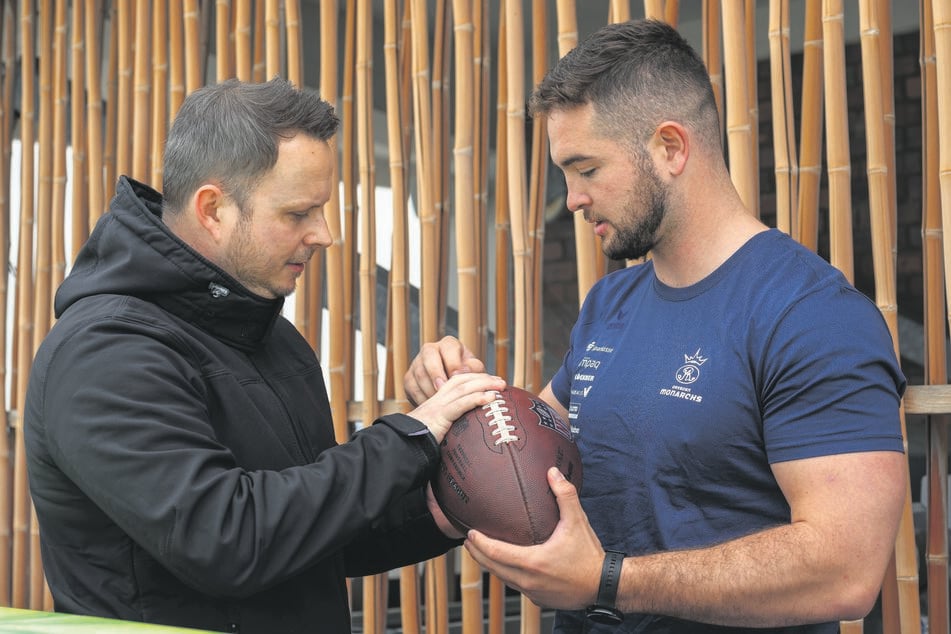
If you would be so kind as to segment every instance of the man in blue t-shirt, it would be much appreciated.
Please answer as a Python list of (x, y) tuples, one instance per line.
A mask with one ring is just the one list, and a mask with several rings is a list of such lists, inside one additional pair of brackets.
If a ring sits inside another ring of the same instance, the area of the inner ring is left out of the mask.
[[(650, 260), (599, 279), (585, 299), (562, 366), (539, 395), (570, 422), (583, 457), (584, 481), (579, 493), (553, 469), (549, 477), (563, 516), (549, 542), (533, 547), (513, 546), (470, 531), (465, 547), (485, 568), (539, 604), (557, 608), (555, 631), (693, 632), (762, 630), (834, 633), (838, 621), (863, 618), (875, 603), (892, 551), (908, 485), (899, 410), (905, 383), (887, 327), (878, 309), (827, 262), (754, 217), (743, 205), (724, 162), (717, 108), (704, 63), (673, 28), (655, 20), (605, 26), (559, 61), (537, 88), (530, 104), (535, 116), (547, 116), (552, 158), (566, 175), (568, 209), (583, 213), (610, 258)], [(420, 403), (455, 373), (485, 369), (460, 341), (448, 338), (424, 346), (403, 380), (409, 397)]]

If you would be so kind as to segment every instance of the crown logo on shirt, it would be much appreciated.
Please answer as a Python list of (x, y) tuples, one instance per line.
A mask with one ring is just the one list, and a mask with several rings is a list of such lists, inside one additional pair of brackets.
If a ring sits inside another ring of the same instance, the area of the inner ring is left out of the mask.
[(699, 366), (706, 362), (709, 358), (701, 356), (699, 347), (694, 355), (684, 355), (684, 360), (685, 364), (689, 364)]

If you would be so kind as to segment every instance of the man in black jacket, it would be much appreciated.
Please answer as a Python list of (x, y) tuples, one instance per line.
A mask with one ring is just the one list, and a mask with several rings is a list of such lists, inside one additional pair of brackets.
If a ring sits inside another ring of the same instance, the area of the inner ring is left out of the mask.
[(55, 297), (57, 322), (34, 359), (25, 410), (29, 480), (39, 525), (45, 573), (58, 611), (232, 632), (350, 632), (346, 577), (377, 573), (442, 553), (459, 541), (428, 494), (427, 481), (438, 460), (437, 445), (453, 420), (467, 410), (487, 402), (503, 380), (485, 374), (457, 376), (409, 415), (386, 415), (344, 444), (336, 445), (321, 367), (311, 347), (279, 312), (311, 256), (332, 243), (323, 210), (335, 186), (332, 138), (339, 124), (330, 104), (278, 78), (262, 85), (230, 81), (198, 90), (186, 99), (168, 135), (164, 164), (164, 196), (132, 179), (120, 178), (115, 196)]

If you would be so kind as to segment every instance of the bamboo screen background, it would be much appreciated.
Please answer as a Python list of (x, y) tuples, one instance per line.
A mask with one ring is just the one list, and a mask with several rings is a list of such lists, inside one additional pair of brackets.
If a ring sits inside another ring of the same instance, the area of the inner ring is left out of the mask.
[[(0, 604), (50, 610), (26, 482), (19, 417), (33, 352), (52, 324), (51, 299), (75, 252), (107, 205), (116, 176), (124, 173), (160, 188), (164, 132), (185, 95), (205, 83), (232, 76), (255, 82), (280, 74), (301, 85), (307, 72), (324, 98), (337, 104), (343, 123), (338, 139), (341, 189), (327, 207), (336, 241), (322, 260), (314, 258), (294, 301), (292, 317), (318, 351), (328, 376), (337, 437), (343, 442), (356, 425), (387, 411), (408, 410), (400, 379), (415, 350), (412, 342), (436, 340), (446, 333), (450, 302), (457, 320), (454, 331), (513, 384), (536, 390), (544, 384), (541, 287), (548, 163), (544, 120), (528, 121), (523, 103), (550, 63), (578, 42), (577, 15), (596, 3), (546, 0), (305, 0), (319, 15), (305, 24), (299, 0), (1, 0), (0, 19), (0, 257), (13, 261), (16, 276), (1, 277), (0, 344), (7, 434), (0, 434)], [(703, 0), (702, 52), (714, 80), (734, 182), (752, 213), (759, 213), (758, 91), (770, 91), (777, 227), (817, 250), (820, 182), (828, 188), (829, 260), (853, 278), (850, 173), (866, 173), (874, 264), (874, 297), (897, 340), (895, 163), (890, 1), (807, 1), (803, 24), (790, 29), (788, 1)], [(946, 385), (946, 293), (951, 251), (943, 248), (942, 227), (951, 209), (951, 5), (947, 0), (920, 0), (923, 253), (925, 288), (925, 384)], [(461, 552), (385, 575), (352, 581), (357, 621), (367, 631), (384, 632), (388, 617), (404, 632), (449, 632), (450, 604), (460, 606), (462, 630), (502, 632), (508, 592)], [(946, 516), (947, 422), (937, 415), (929, 420), (928, 616), (931, 631), (948, 631), (947, 521)], [(883, 587), (882, 622), (887, 632), (921, 632), (918, 574), (910, 502)], [(846, 115), (844, 12), (858, 12), (865, 119), (851, 122)], [(607, 267), (590, 230), (576, 226), (578, 300)], [(609, 1), (604, 23), (647, 15), (678, 24), (677, 0)], [(378, 165), (387, 171), (389, 231), (376, 235)], [(767, 37), (770, 85), (756, 85), (755, 37)], [(516, 609), (521, 632), (539, 632), (543, 614), (524, 599)], [(377, 288), (376, 240), (393, 242), (385, 287)], [(850, 161), (850, 125), (864, 128), (867, 153), (862, 165)], [(787, 68), (792, 46), (803, 50), (803, 83), (793, 86)], [(421, 246), (410, 250), (407, 242), (410, 200), (418, 214)], [(420, 269), (418, 299), (407, 278), (411, 263)], [(756, 12), (768, 12), (768, 34), (756, 33)], [(384, 332), (384, 354), (377, 356), (377, 331)], [(843, 624), (844, 631), (863, 631), (859, 622)], [(790, 32), (802, 32), (802, 42), (790, 42)], [(418, 309), (418, 326), (405, 318)]]

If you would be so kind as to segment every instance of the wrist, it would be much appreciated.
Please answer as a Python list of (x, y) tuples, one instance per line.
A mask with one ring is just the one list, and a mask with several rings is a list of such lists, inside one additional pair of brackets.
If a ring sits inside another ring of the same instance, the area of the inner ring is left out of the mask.
[(587, 607), (585, 613), (587, 619), (599, 623), (616, 625), (623, 622), (624, 617), (622, 612), (617, 607), (617, 594), (625, 555), (621, 552), (607, 550), (605, 554), (599, 587), (595, 603)]

